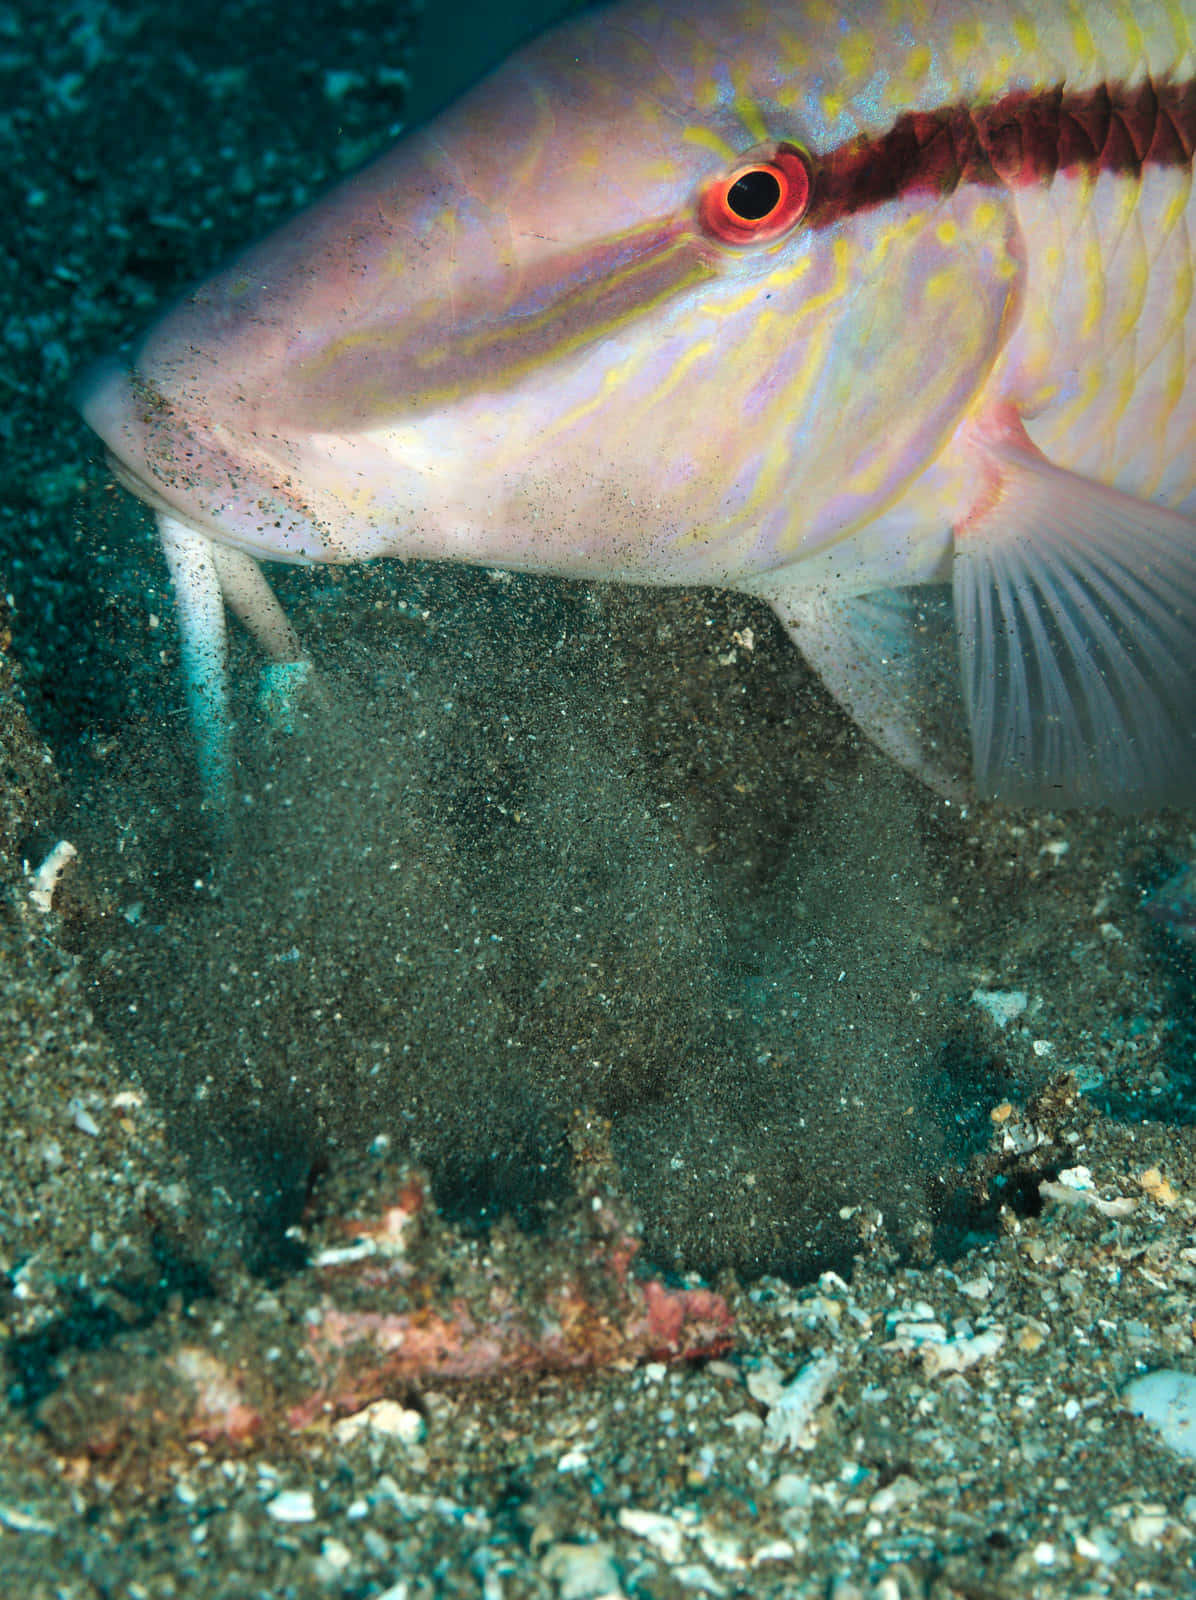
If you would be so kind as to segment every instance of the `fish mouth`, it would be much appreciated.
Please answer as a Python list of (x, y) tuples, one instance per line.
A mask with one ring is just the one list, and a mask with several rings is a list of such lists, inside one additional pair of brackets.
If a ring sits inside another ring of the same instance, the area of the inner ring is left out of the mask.
[[(93, 363), (73, 385), (71, 397), (82, 418), (105, 445), (107, 465), (116, 479), (151, 508), (191, 522), (197, 520), (198, 496), (186, 490), (194, 485), (200, 453), (199, 442), (183, 413), (154, 385), (118, 356), (107, 356)], [(186, 479), (175, 464), (176, 462), (188, 463)]]
[(74, 384), (71, 397), (83, 419), (105, 445), (108, 466), (117, 480), (156, 513), (180, 520), (194, 530), (254, 556), (301, 562), (326, 558), (327, 539), (314, 512), (295, 491), (295, 479), (282, 462), (269, 456), (253, 438), (236, 439), (169, 395), (135, 365), (117, 356), (107, 356), (92, 364)]
[(138, 429), (131, 367), (118, 356), (108, 355), (92, 363), (71, 385), (70, 400), (86, 423), (105, 445), (106, 463), (115, 478), (135, 495), (156, 510), (169, 512), (177, 509), (156, 489), (148, 472), (134, 464), (142, 457), (139, 445), (143, 430)]

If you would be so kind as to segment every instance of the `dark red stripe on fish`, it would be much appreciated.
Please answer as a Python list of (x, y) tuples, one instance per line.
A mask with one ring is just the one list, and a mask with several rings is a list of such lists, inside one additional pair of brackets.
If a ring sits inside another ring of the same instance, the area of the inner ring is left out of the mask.
[(842, 217), (910, 195), (950, 193), (963, 184), (1016, 187), (1049, 182), (1058, 174), (1113, 172), (1137, 175), (1148, 165), (1191, 166), (1196, 145), (1196, 80), (1143, 84), (1134, 87), (1106, 86), (1078, 93), (1058, 89), (1010, 94), (986, 106), (962, 106), (902, 114), (886, 134), (852, 141), (819, 158), (806, 227), (824, 227)]

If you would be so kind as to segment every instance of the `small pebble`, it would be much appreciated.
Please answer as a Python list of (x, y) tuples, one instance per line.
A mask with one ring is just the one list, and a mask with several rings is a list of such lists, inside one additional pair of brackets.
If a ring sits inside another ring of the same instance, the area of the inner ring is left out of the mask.
[(652, 1546), (667, 1564), (674, 1565), (681, 1561), (684, 1545), (684, 1533), (680, 1525), (672, 1518), (656, 1512), (625, 1508), (619, 1511), (617, 1519), (621, 1527)]
[(287, 1523), (300, 1523), (314, 1521), (316, 1513), (313, 1497), (309, 1490), (289, 1490), (281, 1492), (266, 1504), (267, 1514), (277, 1521)]
[(586, 1545), (559, 1543), (547, 1551), (541, 1563), (541, 1572), (556, 1584), (560, 1600), (603, 1600), (607, 1597), (621, 1597), (623, 1593), (617, 1571), (611, 1558), (611, 1547), (605, 1543)]
[(341, 1444), (347, 1443), (365, 1433), (387, 1437), (407, 1445), (416, 1445), (425, 1437), (426, 1425), (421, 1414), (390, 1399), (381, 1399), (366, 1406), (361, 1410), (341, 1419), (333, 1425), (332, 1432)]
[(1123, 1397), (1131, 1411), (1157, 1430), (1165, 1444), (1182, 1456), (1196, 1459), (1196, 1376), (1172, 1369), (1160, 1369), (1134, 1380), (1123, 1390)]

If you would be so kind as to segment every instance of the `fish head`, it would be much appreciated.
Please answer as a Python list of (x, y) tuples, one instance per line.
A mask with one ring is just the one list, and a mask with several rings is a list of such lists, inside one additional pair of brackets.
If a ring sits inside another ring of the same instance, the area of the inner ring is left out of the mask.
[(1017, 266), (1011, 221), (999, 197), (978, 189), (854, 206), (837, 201), (827, 177), (834, 154), (814, 72), (795, 69), (793, 49), (756, 31), (748, 60), (735, 5), (672, 11), (636, 4), (589, 14), (533, 42), (452, 108), (185, 295), (151, 326), (126, 360), (104, 362), (82, 384), (82, 412), (108, 445), (120, 477), (149, 503), (209, 537), (266, 558), (344, 562), (385, 555), (458, 559), (531, 570), (656, 582), (735, 582), (837, 540), (866, 521), (931, 460), (979, 388), (1000, 346)]

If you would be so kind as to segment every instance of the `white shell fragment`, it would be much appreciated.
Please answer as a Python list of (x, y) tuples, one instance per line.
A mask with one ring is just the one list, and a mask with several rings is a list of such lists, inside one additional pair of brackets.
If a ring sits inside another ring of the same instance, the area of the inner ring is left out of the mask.
[(76, 858), (78, 853), (76, 847), (67, 840), (60, 840), (52, 849), (32, 877), (32, 884), (28, 895), (36, 909), (43, 914), (48, 914), (52, 908), (53, 897), (59, 881), (70, 862)]
[(276, 1521), (284, 1523), (305, 1523), (315, 1520), (316, 1512), (313, 1495), (308, 1490), (287, 1490), (279, 1493), (266, 1504), (265, 1509), (268, 1515)]
[(1132, 1381), (1123, 1392), (1123, 1399), (1130, 1410), (1157, 1430), (1165, 1444), (1179, 1454), (1191, 1458), (1196, 1458), (1196, 1376), (1173, 1369), (1159, 1369)]
[(948, 1373), (962, 1372), (998, 1354), (1005, 1342), (1005, 1330), (995, 1327), (971, 1337), (959, 1337), (940, 1344), (929, 1344), (922, 1353), (923, 1369), (927, 1377), (933, 1378)]
[(781, 1394), (770, 1410), (765, 1425), (765, 1439), (775, 1450), (804, 1448), (815, 1415), (839, 1372), (839, 1359), (831, 1353), (816, 1358), (806, 1364)]
[(1025, 991), (1018, 990), (1012, 991), (984, 990), (976, 989), (971, 996), (972, 1002), (987, 1013), (994, 1024), (1001, 1030), (1028, 1010), (1028, 997)]
[(619, 1510), (617, 1521), (622, 1528), (651, 1545), (668, 1565), (677, 1565), (683, 1558), (685, 1532), (677, 1518), (651, 1511), (629, 1508)]
[(55, 1532), (55, 1524), (35, 1514), (16, 1506), (0, 1503), (0, 1526), (12, 1532), (44, 1534)]
[(1102, 1215), (1114, 1218), (1129, 1216), (1137, 1209), (1138, 1203), (1133, 1197), (1118, 1195), (1107, 1199), (1101, 1196), (1092, 1185), (1088, 1168), (1078, 1167), (1061, 1173), (1058, 1181), (1045, 1180), (1039, 1183), (1039, 1193), (1043, 1198), (1052, 1200), (1059, 1204), (1075, 1208), (1090, 1207)]
[(1058, 1182), (1065, 1187), (1078, 1191), (1091, 1191), (1094, 1187), (1093, 1178), (1090, 1169), (1082, 1165), (1078, 1165), (1061, 1171), (1058, 1175)]
[(100, 1127), (88, 1109), (78, 1097), (73, 1097), (68, 1101), (67, 1110), (76, 1129), (92, 1137), (98, 1136), (100, 1132)]
[(331, 1431), (341, 1444), (347, 1444), (364, 1434), (389, 1438), (405, 1445), (415, 1445), (421, 1442), (427, 1432), (423, 1416), (415, 1410), (404, 1407), (394, 1400), (383, 1398), (368, 1404), (357, 1412), (344, 1417), (334, 1424)]

